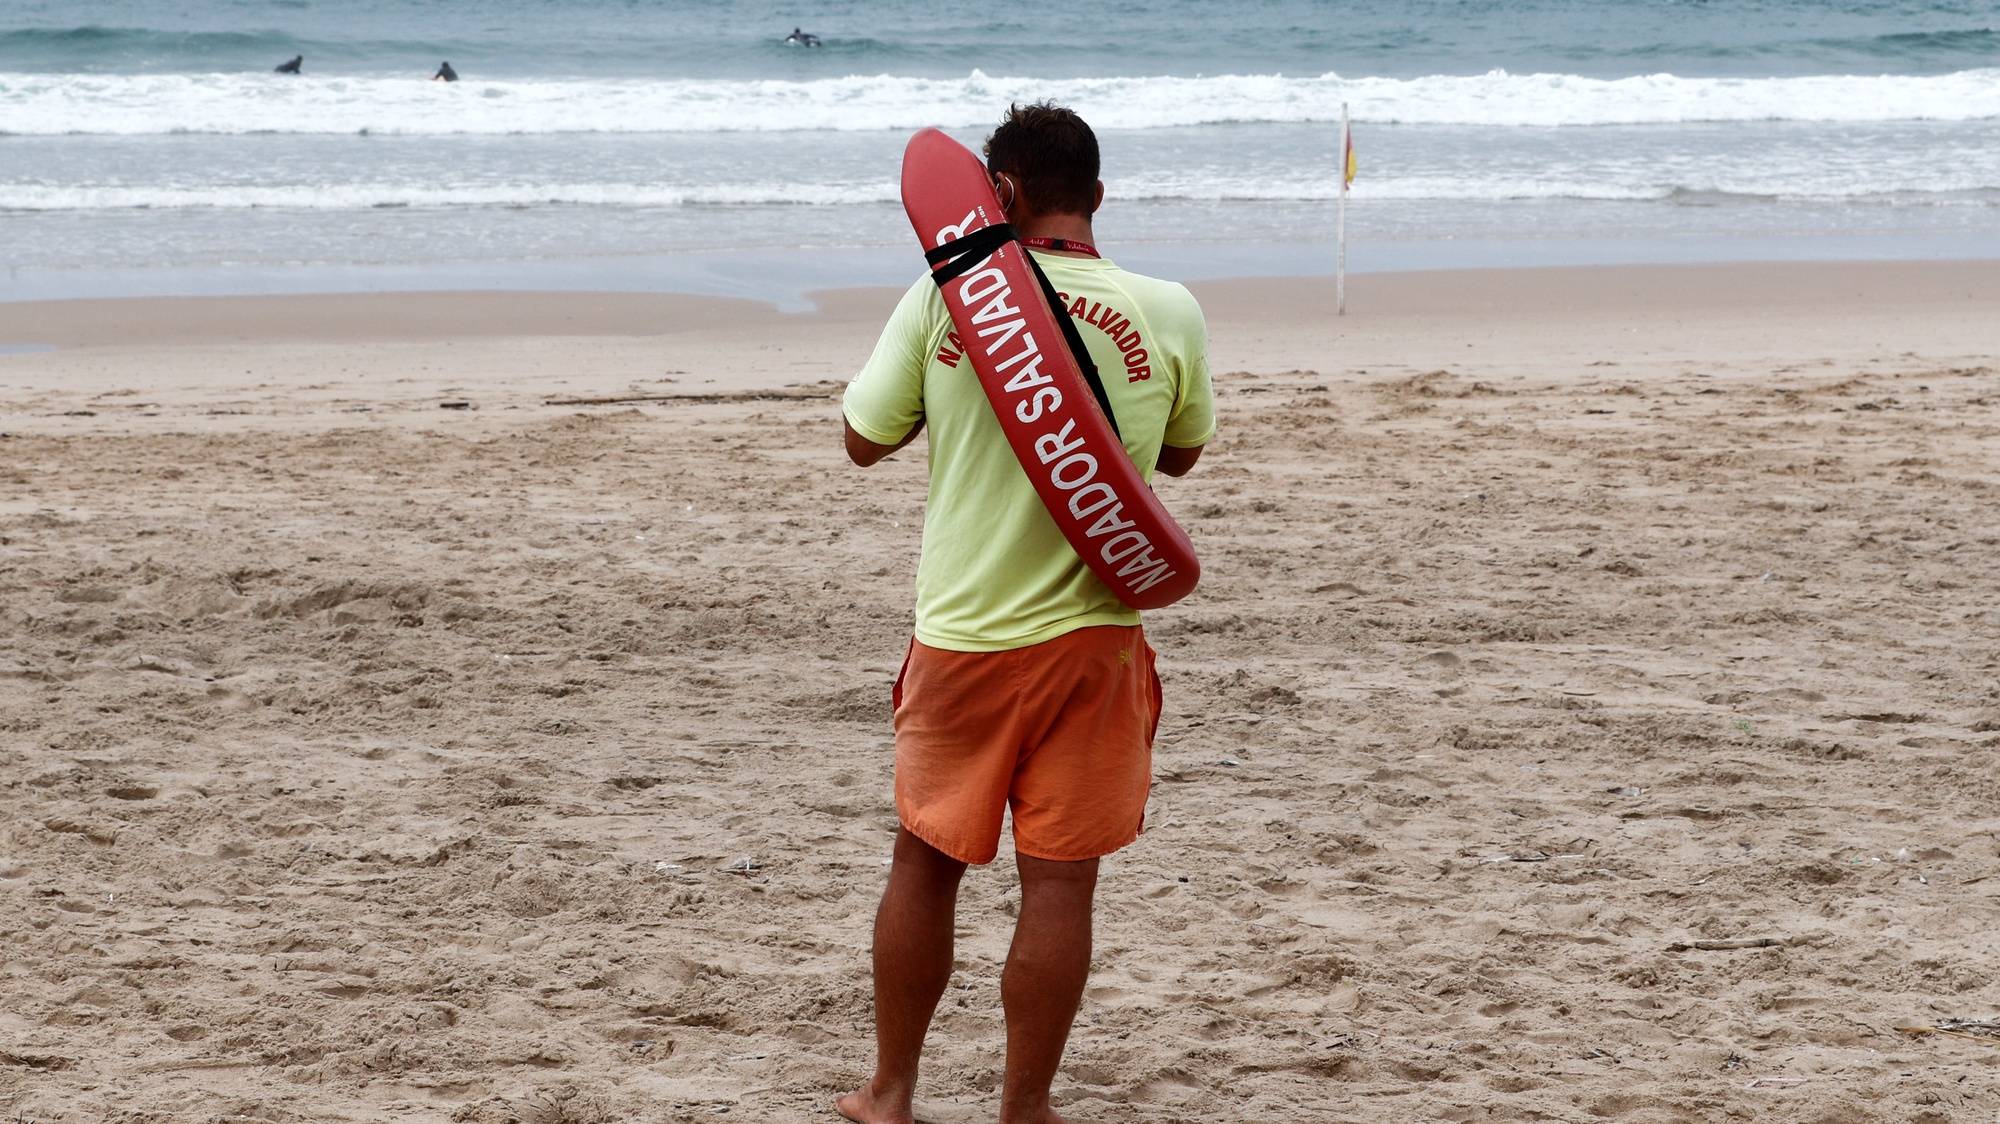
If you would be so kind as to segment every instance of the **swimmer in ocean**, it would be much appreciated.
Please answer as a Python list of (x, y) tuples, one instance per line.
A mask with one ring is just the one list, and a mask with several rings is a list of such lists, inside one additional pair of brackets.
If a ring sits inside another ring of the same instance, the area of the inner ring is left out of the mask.
[(806, 33), (796, 26), (793, 31), (784, 41), (788, 45), (811, 47), (821, 47), (821, 40), (816, 34)]
[(298, 75), (302, 73), (303, 55), (301, 54), (274, 68), (275, 73), (283, 74)]
[(448, 61), (444, 61), (432, 79), (434, 81), (455, 82), (459, 80), (459, 76)]

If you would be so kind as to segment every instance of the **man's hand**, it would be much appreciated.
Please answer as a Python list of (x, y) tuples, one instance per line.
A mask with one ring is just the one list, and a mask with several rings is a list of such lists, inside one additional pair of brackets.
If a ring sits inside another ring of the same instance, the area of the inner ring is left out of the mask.
[(1186, 448), (1162, 445), (1155, 470), (1176, 478), (1183, 476), (1194, 467), (1205, 446)]
[(895, 445), (883, 445), (861, 435), (843, 418), (846, 452), (852, 462), (860, 467), (868, 467), (905, 447), (922, 432), (924, 424), (922, 419)]

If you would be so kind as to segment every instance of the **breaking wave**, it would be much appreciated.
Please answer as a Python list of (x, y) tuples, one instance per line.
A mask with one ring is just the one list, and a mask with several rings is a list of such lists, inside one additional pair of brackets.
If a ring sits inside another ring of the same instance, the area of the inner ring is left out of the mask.
[[(317, 185), (90, 186), (0, 185), (0, 212), (200, 210), (536, 209), (550, 207), (664, 208), (766, 206), (838, 207), (899, 202), (898, 185), (886, 180), (872, 183), (784, 182), (672, 186), (625, 183), (582, 183), (443, 186), (392, 183)], [(1682, 206), (1720, 206), (1804, 200), (1919, 206), (2000, 206), (2000, 183), (1944, 182), (1832, 186), (1811, 184), (1809, 169), (1795, 179), (1700, 185), (1618, 183), (1607, 181), (1450, 176), (1370, 178), (1357, 183), (1356, 197), (1365, 200), (1533, 201), (1538, 200), (1657, 202)], [(1332, 199), (1339, 189), (1331, 175), (1313, 179), (1188, 180), (1177, 177), (1139, 177), (1111, 181), (1109, 191), (1119, 201), (1307, 202)]]
[(406, 78), (315, 77), (275, 81), (267, 74), (62, 75), (0, 74), (0, 133), (23, 135), (282, 134), (398, 134), (402, 135), (842, 131), (985, 126), (1006, 102), (1055, 96), (1075, 106), (1101, 129), (1141, 129), (1228, 123), (1336, 122), (1345, 101), (1359, 122), (1544, 127), (1767, 121), (1829, 122), (2000, 120), (2000, 67), (1928, 76), (1834, 76), (1763, 78), (1694, 78), (1662, 74), (1607, 80), (1564, 74), (1441, 76), (1410, 79), (1260, 76), (1051, 79), (993, 77), (977, 71), (958, 79), (862, 76), (807, 81), (648, 79), (473, 81), (444, 85)]

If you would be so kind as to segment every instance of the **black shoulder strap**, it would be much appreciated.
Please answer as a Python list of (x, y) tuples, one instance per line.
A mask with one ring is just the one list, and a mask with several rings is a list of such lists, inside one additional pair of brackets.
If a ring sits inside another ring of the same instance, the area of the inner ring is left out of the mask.
[(1032, 254), (1023, 252), (1037, 278), (1049, 306), (1055, 315), (1077, 364), (1113, 432), (1122, 440), (1122, 435), (1104, 383), (1094, 362), (1067, 307)]

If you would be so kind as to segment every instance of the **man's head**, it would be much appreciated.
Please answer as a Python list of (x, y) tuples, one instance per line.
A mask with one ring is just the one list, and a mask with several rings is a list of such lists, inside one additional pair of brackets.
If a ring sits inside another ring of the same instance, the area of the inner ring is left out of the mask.
[(1072, 110), (1049, 101), (1013, 106), (984, 144), (989, 175), (1011, 181), (1015, 198), (1006, 200), (1007, 188), (1002, 188), (1003, 201), (1034, 216), (1071, 214), (1089, 217), (1102, 201), (1098, 144), (1091, 128)]

